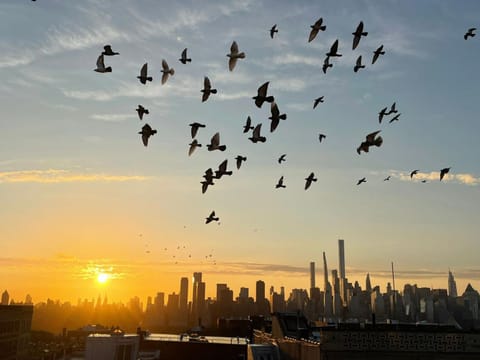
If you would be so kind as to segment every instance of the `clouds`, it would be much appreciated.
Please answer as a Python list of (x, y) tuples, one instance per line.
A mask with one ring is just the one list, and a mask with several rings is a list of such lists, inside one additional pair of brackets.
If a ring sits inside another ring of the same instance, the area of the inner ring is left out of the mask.
[[(439, 181), (440, 177), (440, 171), (424, 172), (418, 172), (412, 179), (410, 176), (410, 172), (405, 172), (393, 170), (391, 173), (392, 177), (396, 178), (402, 181), (417, 182), (424, 180), (431, 181)], [(473, 186), (480, 184), (480, 177), (473, 175), (475, 174), (463, 173), (457, 174), (453, 173), (449, 173), (443, 178), (442, 182), (449, 182)]]
[(0, 172), (0, 184), (5, 183), (62, 183), (85, 182), (115, 182), (138, 181), (147, 181), (150, 177), (138, 175), (116, 175), (87, 173), (76, 173), (68, 170), (50, 169), (45, 170), (25, 170)]

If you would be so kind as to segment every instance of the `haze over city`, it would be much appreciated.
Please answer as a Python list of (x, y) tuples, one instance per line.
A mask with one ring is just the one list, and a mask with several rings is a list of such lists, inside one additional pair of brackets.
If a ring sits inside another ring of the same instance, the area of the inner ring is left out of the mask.
[[(0, 240), (0, 290), (7, 289), (11, 298), (20, 302), (29, 293), (35, 302), (51, 297), (70, 301), (107, 295), (110, 301), (126, 301), (132, 296), (152, 296), (158, 291), (178, 291), (178, 279), (201, 271), (207, 284), (206, 295), (215, 297), (215, 283), (227, 283), (236, 294), (241, 286), (252, 289), (260, 278), (268, 287), (309, 288), (309, 261), (317, 263), (317, 279), (321, 279), (322, 251), (326, 252), (330, 269), (338, 267), (337, 239), (345, 239), (346, 277), (363, 285), (368, 272), (373, 282), (384, 287), (391, 277), (390, 264), (395, 263), (397, 290), (407, 283), (446, 289), (448, 270), (453, 270), (460, 293), (468, 283), (479, 289), (478, 243), (480, 203), (480, 183), (478, 101), (480, 37), (462, 38), (467, 29), (479, 25), (480, 5), (477, 1), (329, 1), (231, 1), (181, 2), (88, 0), (83, 2), (6, 0), (0, 4), (0, 103), (2, 107), (0, 154)], [(270, 103), (258, 109), (252, 98), (266, 81), (280, 111), (289, 117), (270, 133)], [(203, 194), (200, 183), (205, 169), (215, 168), (226, 159), (233, 174), (218, 180)], [(254, 125), (262, 122), (266, 143), (252, 143), (241, 130), (249, 115)], [(383, 144), (359, 155), (356, 150), (367, 134), (381, 129)], [(112, 73), (101, 74), (92, 70), (106, 43), (121, 54), (104, 58)], [(197, 121), (206, 125), (196, 136), (203, 145), (188, 157), (188, 145), (192, 141), (189, 124)], [(379, 110), (395, 102), (401, 117), (396, 122), (378, 121)], [(331, 60), (333, 67), (322, 73), (325, 54), (337, 38), (342, 57)], [(230, 72), (227, 55), (234, 40), (246, 55)], [(362, 20), (368, 35), (351, 51), (352, 33)], [(201, 91), (205, 75), (219, 91), (203, 103)], [(227, 151), (206, 151), (207, 144), (217, 131)], [(144, 147), (139, 131), (147, 122), (158, 131)], [(308, 43), (310, 27), (321, 16), (327, 28)], [(163, 58), (176, 71), (163, 86), (160, 81)], [(153, 81), (143, 86), (136, 77), (147, 61)], [(177, 60), (185, 47), (193, 61), (184, 65)], [(140, 103), (151, 111), (140, 121), (135, 110)], [(372, 66), (371, 56), (383, 44), (385, 53)], [(317, 180), (305, 191), (305, 179), (313, 171)], [(239, 170), (234, 165), (237, 154), (248, 157)], [(205, 218), (214, 210), (220, 221), (205, 224)], [(366, 67), (354, 72), (355, 61), (360, 54)], [(441, 182), (438, 175), (442, 168), (451, 168)], [(271, 38), (268, 30), (276, 23), (279, 31)], [(281, 175), (287, 188), (274, 188)], [(313, 108), (314, 99), (324, 95), (324, 102)], [(276, 159), (287, 153), (285, 163)]]

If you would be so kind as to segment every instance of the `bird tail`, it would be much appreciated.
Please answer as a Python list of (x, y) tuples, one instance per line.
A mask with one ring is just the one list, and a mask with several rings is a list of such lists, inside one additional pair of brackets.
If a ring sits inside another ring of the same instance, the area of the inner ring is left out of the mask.
[(271, 103), (274, 101), (274, 97), (272, 96), (267, 96), (269, 97), (265, 97), (265, 101)]
[(245, 58), (245, 54), (246, 53), (242, 52), (237, 55), (238, 57), (239, 58), (244, 59)]
[(313, 178), (312, 181), (316, 182), (318, 180), (315, 178)]
[(362, 32), (361, 35), (363, 36), (367, 36), (368, 34), (368, 32)]
[(190, 62), (193, 60), (191, 58), (187, 58), (186, 60), (185, 58), (185, 62)]
[(157, 130), (152, 130), (152, 135), (156, 134), (157, 132)]
[(105, 68), (105, 72), (112, 72), (112, 69), (110, 65), (109, 67)]
[(279, 116), (279, 119), (284, 120), (285, 120), (287, 119), (287, 115), (285, 114), (283, 114)]
[(374, 145), (378, 147), (380, 147), (381, 146), (383, 142), (383, 139), (380, 135), (376, 140), (375, 138)]
[(169, 74), (173, 76), (175, 72), (173, 68), (172, 67), (169, 71)]
[(213, 94), (216, 94), (217, 93), (217, 89), (212, 89), (209, 91)]
[(217, 148), (221, 151), (225, 151), (226, 150), (226, 146), (224, 145), (222, 145)]
[(258, 141), (262, 142), (266, 142), (266, 137), (262, 136), (258, 138)]
[(144, 112), (145, 114), (149, 114), (149, 110), (147, 109), (145, 109)]
[(322, 31), (325, 31), (326, 30), (326, 26), (324, 24), (322, 27), (321, 25), (319, 29)]

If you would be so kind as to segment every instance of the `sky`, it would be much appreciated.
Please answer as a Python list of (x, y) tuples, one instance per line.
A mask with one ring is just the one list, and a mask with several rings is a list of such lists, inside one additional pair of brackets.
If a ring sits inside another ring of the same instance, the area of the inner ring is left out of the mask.
[[(227, 283), (236, 295), (241, 287), (249, 287), (251, 297), (259, 278), (276, 289), (309, 288), (309, 262), (316, 261), (317, 285), (323, 289), (322, 251), (326, 252), (329, 269), (338, 268), (338, 239), (345, 239), (346, 277), (364, 286), (366, 273), (384, 290), (394, 262), (397, 289), (408, 283), (446, 289), (448, 270), (453, 270), (461, 294), (468, 283), (480, 289), (479, 239), (480, 183), (478, 100), (480, 35), (464, 41), (466, 29), (479, 26), (480, 3), (476, 1), (387, 0), (383, 1), (173, 1), (86, 0), (81, 2), (58, 0), (3, 0), (0, 5), (0, 104), (2, 108), (0, 152), (0, 291), (6, 288), (14, 300), (23, 300), (28, 293), (37, 302), (50, 298), (73, 301), (105, 294), (113, 301), (179, 291), (181, 277), (191, 278), (194, 271), (202, 271), (208, 296), (215, 297), (216, 283)], [(252, 100), (259, 86), (269, 80), (268, 92), (288, 118), (271, 134), (269, 103), (258, 109)], [(218, 180), (202, 195), (200, 182), (206, 169), (215, 168), (226, 158), (233, 175)], [(261, 127), (267, 142), (253, 144), (241, 130), (248, 115)], [(356, 150), (367, 134), (380, 129), (384, 144), (358, 156)], [(97, 58), (107, 43), (121, 55), (104, 57), (112, 73), (94, 72)], [(234, 40), (247, 55), (229, 72), (227, 55)], [(324, 74), (321, 69), (326, 53), (337, 38), (342, 57), (331, 59), (333, 66)], [(191, 122), (204, 123), (196, 137), (203, 146), (188, 157)], [(380, 125), (377, 112), (395, 102), (401, 118), (390, 124), (391, 114)], [(158, 131), (145, 148), (138, 133), (146, 122)], [(322, 17), (327, 29), (308, 44), (310, 25)], [(218, 92), (202, 103), (203, 76), (208, 76)], [(362, 20), (368, 33), (352, 51), (352, 33)], [(217, 131), (227, 151), (207, 151), (206, 146)], [(160, 81), (162, 58), (176, 71), (163, 86)], [(154, 81), (142, 85), (136, 78), (145, 62)], [(135, 110), (139, 103), (151, 111), (140, 122)], [(305, 179), (312, 171), (319, 180), (304, 191)], [(385, 52), (372, 66), (373, 51), (383, 44)], [(185, 47), (193, 62), (183, 65), (178, 60)], [(360, 54), (366, 67), (354, 74), (353, 65)], [(205, 219), (213, 209), (221, 220), (205, 225)], [(238, 154), (248, 158), (238, 171), (234, 159)], [(276, 23), (279, 32), (271, 40), (268, 30)], [(280, 176), (284, 176), (285, 189), (274, 189)], [(100, 272), (110, 276), (103, 285), (96, 280)], [(438, 170), (452, 167), (441, 183)], [(324, 95), (324, 102), (313, 109), (313, 99)], [(280, 154), (287, 154), (285, 163), (276, 162)], [(409, 173), (416, 168), (420, 171), (412, 180)], [(320, 144), (318, 133), (327, 135)], [(367, 183), (355, 185), (364, 176)]]

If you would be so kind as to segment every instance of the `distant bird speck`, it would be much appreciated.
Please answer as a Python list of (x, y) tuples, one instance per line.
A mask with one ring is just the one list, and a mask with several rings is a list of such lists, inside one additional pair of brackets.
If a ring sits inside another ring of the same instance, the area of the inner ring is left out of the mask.
[(329, 63), (330, 56), (326, 56), (326, 59), (325, 57), (324, 62), (322, 68), (323, 73), (326, 74), (327, 70), (329, 67), (333, 67), (333, 64)]
[(387, 115), (387, 107), (383, 108), (379, 113), (379, 123), (381, 123), (384, 116)]
[(274, 34), (277, 33), (278, 33), (277, 24), (274, 24), (270, 30), (269, 29), (270, 35), (270, 36), (273, 40), (274, 37)]
[(195, 139), (189, 144), (189, 148), (188, 155), (191, 156), (193, 152), (194, 152), (197, 147), (201, 147), (202, 145), (198, 143), (197, 139)]
[(93, 70), (100, 73), (103, 73), (112, 72), (112, 68), (110, 66), (106, 67), (105, 68), (104, 60), (104, 56), (102, 53), (97, 59), (97, 60), (96, 64), (97, 68)]
[(322, 25), (323, 21), (323, 18), (319, 18), (314, 24), (310, 26), (311, 28), (311, 30), (309, 36), (308, 42), (310, 42), (315, 39), (315, 38), (320, 30), (323, 31), (327, 30), (325, 25)]
[(214, 178), (219, 179), (224, 175), (230, 176), (232, 175), (232, 171), (227, 171), (228, 159), (226, 159), (219, 165), (218, 170), (215, 171), (215, 175)]
[(323, 134), (319, 134), (319, 142), (321, 143), (323, 139), (327, 138), (325, 137), (327, 136)]
[(389, 122), (390, 123), (394, 122), (395, 121), (399, 121), (399, 116), (400, 118), (401, 113), (398, 113), (397, 115), (392, 118)]
[(167, 62), (163, 59), (162, 60), (162, 68), (161, 73), (162, 71), (162, 77), (161, 81), (162, 85), (165, 84), (169, 77), (169, 76), (173, 76), (175, 72), (174, 69), (169, 67)]
[(245, 57), (245, 53), (243, 52), (239, 52), (238, 45), (235, 40), (233, 42), (230, 49), (230, 53), (226, 55), (229, 59), (229, 70), (232, 71), (235, 67), (238, 59), (244, 59)]
[(137, 77), (142, 84), (146, 84), (147, 81), (152, 81), (152, 77), (148, 77), (147, 75), (148, 71), (148, 63), (145, 63), (142, 67), (140, 71), (140, 76), (137, 76)]
[(354, 67), (354, 71), (355, 73), (358, 72), (359, 69), (365, 68), (365, 65), (362, 65), (362, 55), (361, 55), (357, 58), (356, 63)]
[(103, 50), (102, 55), (109, 56), (119, 55), (119, 53), (112, 50), (111, 45), (105, 45), (104, 48), (104, 52)]
[(391, 106), (389, 112), (384, 115), (389, 115), (393, 113), (398, 113), (398, 111), (396, 109), (396, 102), (394, 102)]
[(363, 177), (363, 178), (358, 180), (356, 185), (358, 186), (359, 185), (367, 181), (365, 177)]
[(464, 35), (464, 39), (466, 40), (470, 37), (474, 37), (476, 34), (473, 32), (477, 29), (475, 28), (469, 28), (467, 32)]
[(284, 114), (280, 114), (279, 108), (275, 102), (271, 102), (271, 115), (269, 118), (271, 121), (270, 132), (273, 132), (277, 127), (281, 119), (282, 120), (286, 120), (288, 115)]
[(261, 123), (257, 125), (256, 126), (253, 131), (252, 137), (247, 138), (252, 141), (254, 143), (261, 142), (265, 142), (267, 137), (261, 136), (260, 131), (261, 133), (261, 128), (262, 124)]
[(143, 115), (145, 114), (149, 114), (149, 110), (145, 108), (141, 105), (139, 104), (136, 110), (138, 114), (140, 120), (143, 120)]
[(383, 138), (380, 136), (376, 137), (377, 134), (380, 133), (380, 130), (369, 134), (366, 137), (366, 141), (362, 142), (358, 148), (357, 147), (357, 152), (360, 156), (361, 152), (361, 151), (368, 152), (369, 152), (369, 147), (371, 146), (375, 146), (379, 147), (381, 146), (383, 142)]
[(255, 128), (251, 125), (251, 118), (252, 117), (248, 116), (245, 124), (243, 127), (243, 133), (247, 133), (251, 130)]
[(315, 99), (313, 105), (313, 109), (315, 109), (319, 103), (323, 103), (324, 101), (324, 96), (320, 96), (320, 97)]
[(178, 60), (183, 64), (187, 64), (185, 63), (190, 62), (192, 61), (190, 57), (189, 59), (187, 56), (187, 48), (186, 48), (182, 51), (181, 56), (182, 57)]
[(317, 181), (317, 177), (316, 179), (313, 172), (311, 172), (309, 176), (306, 178), (305, 179), (306, 181), (305, 186), (305, 190), (306, 190), (310, 187), (312, 182), (316, 182)]
[(255, 100), (255, 105), (260, 108), (261, 108), (263, 104), (265, 101), (273, 104), (274, 98), (273, 96), (267, 96), (267, 94), (269, 82), (266, 82), (260, 86), (257, 90), (257, 95), (252, 98)]
[(188, 125), (191, 127), (191, 135), (192, 139), (195, 138), (199, 128), (203, 128), (207, 127), (203, 124), (196, 122), (192, 123)]
[(449, 166), (448, 168), (444, 168), (440, 170), (440, 181), (442, 180), (447, 173), (449, 173), (449, 172), (451, 168)]
[(385, 53), (385, 51), (383, 51), (383, 45), (380, 46), (380, 47), (376, 49), (373, 53), (374, 53), (372, 60), (372, 66), (375, 63), (380, 55), (384, 55)]
[(236, 158), (235, 156), (237, 170), (238, 168), (239, 170), (242, 164), (242, 162), (246, 161), (247, 159), (247, 157), (239, 155)]
[(338, 38), (332, 45), (329, 52), (327, 53), (326, 54), (327, 57), (340, 57), (343, 55), (338, 53), (338, 45), (339, 43)]
[(417, 174), (420, 170), (416, 169), (418, 170), (415, 170), (411, 171), (410, 176), (410, 178), (414, 178), (412, 177)]
[(392, 176), (388, 176), (382, 181), (389, 181), (391, 177)]
[(220, 218), (215, 216), (215, 211), (212, 211), (208, 217), (206, 218), (206, 222), (204, 223), (208, 224), (213, 221), (218, 221), (219, 219)]
[(276, 189), (281, 188), (286, 188), (286, 187), (283, 182), (284, 178), (284, 176), (281, 176), (276, 185), (275, 186)]
[(145, 147), (147, 147), (149, 137), (152, 136), (157, 133), (157, 130), (152, 129), (149, 124), (145, 124), (142, 128), (142, 130), (138, 133), (142, 135), (142, 141)]
[(210, 94), (215, 94), (217, 93), (217, 89), (212, 89), (211, 84), (211, 83), (208, 77), (205, 76), (204, 79), (204, 88), (200, 91), (203, 93), (202, 96), (202, 102), (204, 102), (209, 98)]
[(362, 20), (357, 27), (354, 33), (351, 34), (355, 36), (354, 37), (352, 46), (352, 50), (356, 50), (355, 49), (358, 45), (362, 36), (367, 36), (368, 34), (368, 32), (364, 32), (363, 29), (364, 25)]
[(226, 146), (224, 145), (220, 145), (220, 135), (218, 132), (214, 134), (214, 135), (211, 139), (211, 140), (210, 144), (207, 145), (207, 149), (208, 151), (212, 151), (217, 150), (224, 151), (226, 150)]
[(280, 164), (285, 161), (286, 161), (286, 154), (282, 154), (278, 159), (278, 163)]

